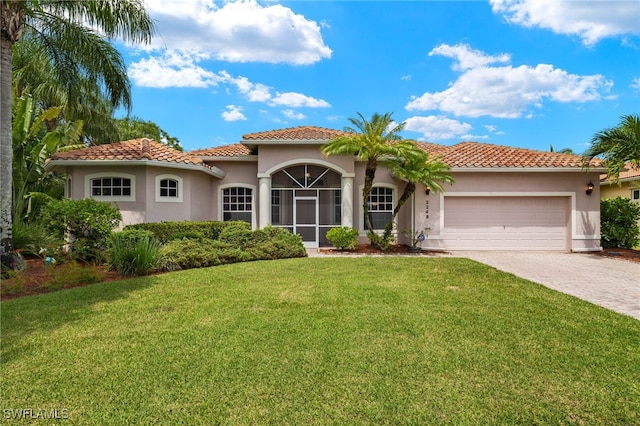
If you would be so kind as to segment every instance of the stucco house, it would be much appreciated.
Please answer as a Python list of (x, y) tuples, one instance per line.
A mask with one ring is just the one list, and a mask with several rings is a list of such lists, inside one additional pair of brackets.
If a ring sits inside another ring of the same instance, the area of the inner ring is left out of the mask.
[(600, 195), (601, 199), (606, 199), (619, 197), (628, 198), (635, 202), (640, 203), (640, 168), (635, 168), (630, 164), (625, 164), (625, 171), (620, 173), (618, 183), (613, 179), (608, 179), (606, 174), (600, 174)]
[[(245, 220), (257, 229), (269, 225), (283, 227), (301, 235), (307, 248), (329, 245), (325, 233), (334, 226), (350, 226), (360, 230), (362, 241), (366, 240), (361, 196), (364, 179), (364, 164), (352, 156), (323, 156), (320, 147), (342, 131), (308, 126), (245, 134), (239, 143), (183, 153), (148, 139), (139, 139), (56, 154), (45, 166), (67, 174), (66, 196), (73, 199), (90, 198), (118, 203), (125, 223), (189, 220)], [(599, 187), (587, 192), (589, 182), (597, 182), (604, 169), (597, 159), (586, 172), (579, 156), (468, 142), (448, 146), (418, 142), (419, 147), (449, 164), (456, 182), (441, 193), (430, 193), (420, 185), (412, 200), (404, 206), (397, 219), (397, 229), (430, 228), (427, 239), (421, 244), (424, 249), (457, 250), (543, 250), (588, 251), (600, 250)], [(394, 207), (404, 185), (383, 168), (378, 168), (370, 201), (371, 216), (374, 226), (382, 228)]]

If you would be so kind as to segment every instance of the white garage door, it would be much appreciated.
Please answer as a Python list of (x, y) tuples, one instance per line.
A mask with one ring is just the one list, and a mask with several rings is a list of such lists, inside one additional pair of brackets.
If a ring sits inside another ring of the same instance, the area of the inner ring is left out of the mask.
[(569, 197), (445, 197), (444, 208), (444, 236), (446, 248), (452, 250), (566, 250), (568, 246), (569, 204)]

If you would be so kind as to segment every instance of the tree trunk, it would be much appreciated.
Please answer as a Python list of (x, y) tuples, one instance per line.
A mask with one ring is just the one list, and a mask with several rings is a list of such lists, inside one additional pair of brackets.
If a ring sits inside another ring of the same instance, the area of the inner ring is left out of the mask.
[(385, 226), (383, 237), (384, 240), (388, 240), (391, 236), (393, 229), (393, 225), (398, 214), (401, 208), (409, 199), (414, 193), (416, 188), (416, 184), (412, 182), (407, 182), (405, 187), (403, 193), (399, 199), (395, 208), (394, 209), (392, 216), (389, 222)]
[(12, 269), (17, 269), (24, 266), (24, 262), (15, 252), (13, 248), (12, 221), (12, 166), (13, 158), (12, 135), (12, 46), (20, 38), (24, 24), (24, 14), (23, 5), (16, 1), (7, 3), (3, 1), (0, 5), (0, 105), (0, 263)]
[(0, 248), (1, 262), (6, 266), (13, 267), (13, 252), (12, 229), (12, 146), (11, 111), (12, 96), (11, 91), (12, 63), (12, 42), (2, 37), (0, 41)]
[(374, 177), (375, 177), (377, 163), (368, 160), (365, 172), (365, 178), (363, 190), (363, 211), (365, 224), (365, 228), (370, 232), (374, 232), (369, 215), (369, 200), (370, 194), (372, 190)]

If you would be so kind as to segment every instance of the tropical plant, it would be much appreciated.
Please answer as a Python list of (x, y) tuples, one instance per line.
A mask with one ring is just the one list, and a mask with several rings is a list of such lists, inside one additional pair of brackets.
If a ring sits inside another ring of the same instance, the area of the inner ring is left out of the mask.
[(406, 182), (402, 195), (400, 196), (389, 220), (384, 228), (383, 239), (388, 240), (392, 237), (393, 227), (397, 216), (401, 208), (410, 198), (415, 192), (417, 183), (423, 184), (429, 191), (440, 192), (444, 191), (443, 183), (454, 183), (454, 178), (449, 174), (450, 167), (445, 163), (439, 159), (431, 159), (429, 154), (414, 145), (414, 151), (404, 151), (402, 156), (396, 156), (383, 159), (380, 164), (389, 169), (392, 175), (397, 178)]
[(64, 192), (64, 183), (60, 176), (44, 171), (45, 162), (53, 153), (66, 149), (74, 149), (84, 146), (79, 142), (83, 123), (79, 121), (69, 123), (63, 122), (51, 131), (47, 131), (44, 123), (47, 119), (57, 117), (61, 110), (59, 106), (40, 111), (38, 104), (31, 95), (26, 95), (14, 101), (13, 132), (13, 209), (12, 214), (14, 222), (26, 220), (37, 215), (38, 207), (38, 200), (46, 201), (59, 198)]
[(73, 96), (73, 104), (83, 99), (82, 85), (76, 86), (76, 77), (86, 77), (85, 81), (93, 82), (102, 89), (112, 104), (130, 107), (130, 87), (123, 61), (117, 51), (103, 40), (118, 37), (131, 42), (147, 42), (151, 39), (154, 25), (141, 0), (64, 1), (52, 0), (0, 0), (0, 180), (6, 183), (0, 186), (0, 253), (3, 264), (14, 266), (16, 261), (12, 240), (12, 187), (5, 182), (11, 182), (13, 157), (11, 112), (12, 90), (13, 46), (23, 37), (33, 43), (48, 60), (59, 79)]
[(599, 157), (604, 158), (608, 173), (608, 177), (613, 177), (617, 182), (620, 173), (628, 162), (634, 168), (640, 168), (640, 115), (636, 114), (626, 115), (621, 117), (621, 121), (617, 127), (606, 129), (596, 133), (592, 139), (590, 147), (584, 155), (589, 159)]
[(125, 231), (112, 233), (109, 240), (109, 248), (108, 259), (110, 268), (115, 270), (124, 275), (129, 276), (137, 276), (149, 274), (157, 264), (160, 247), (159, 243), (155, 240), (151, 231), (135, 230), (129, 230)]
[(140, 138), (148, 138), (164, 144), (179, 151), (183, 151), (183, 149), (178, 138), (172, 136), (162, 129), (155, 123), (151, 121), (146, 121), (136, 117), (118, 119), (116, 119), (115, 123), (118, 130), (119, 136), (118, 140), (128, 140)]
[(338, 155), (356, 155), (358, 160), (366, 162), (365, 169), (365, 178), (362, 192), (363, 198), (363, 211), (366, 229), (371, 233), (375, 233), (369, 216), (369, 199), (379, 161), (386, 157), (403, 157), (402, 151), (413, 152), (413, 143), (403, 142), (400, 133), (405, 128), (405, 123), (397, 124), (392, 120), (392, 113), (387, 113), (382, 115), (375, 113), (369, 121), (360, 113), (358, 113), (358, 118), (348, 118), (353, 127), (345, 127), (346, 134), (337, 136), (322, 147), (323, 154), (327, 156)]

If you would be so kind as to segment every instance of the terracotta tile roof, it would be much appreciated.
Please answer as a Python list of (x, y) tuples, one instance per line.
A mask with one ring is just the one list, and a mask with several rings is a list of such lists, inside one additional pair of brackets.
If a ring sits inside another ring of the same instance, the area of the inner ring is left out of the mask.
[(424, 151), (430, 154), (430, 156), (438, 156), (446, 154), (452, 147), (437, 144), (421, 142), (415, 142), (418, 147)]
[[(540, 151), (474, 142), (464, 142), (448, 147), (432, 144), (418, 143), (419, 147), (431, 154), (442, 155), (442, 159), (453, 168), (572, 168), (582, 168), (582, 156), (561, 153)], [(590, 167), (601, 167), (603, 163), (599, 160), (594, 160), (590, 163)]]
[(253, 151), (248, 147), (242, 144), (239, 143), (235, 144), (191, 151), (188, 154), (199, 157), (238, 157), (252, 155)]
[(315, 141), (327, 141), (336, 136), (349, 134), (347, 132), (319, 127), (313, 126), (299, 126), (301, 127), (289, 128), (253, 133), (243, 135), (243, 140), (248, 141), (269, 140), (278, 141), (276, 140), (289, 141), (300, 141), (304, 140)]
[[(640, 167), (635, 167), (630, 163), (625, 163), (625, 167), (628, 171), (621, 172), (619, 176), (619, 180), (635, 180), (634, 178), (640, 178)], [(609, 179), (607, 178), (607, 174), (600, 174), (600, 181), (604, 182), (609, 181), (616, 181), (613, 177)]]
[(205, 166), (202, 160), (187, 153), (181, 152), (155, 141), (144, 138), (103, 145), (94, 146), (66, 152), (55, 153), (51, 160), (152, 160), (160, 162), (188, 164), (193, 165)]

